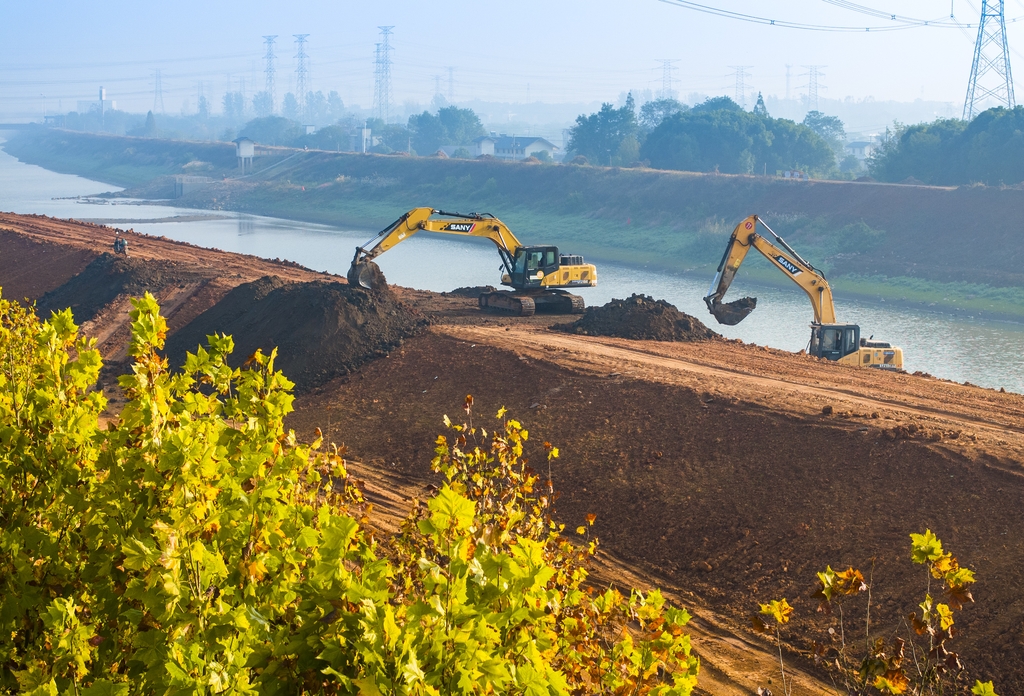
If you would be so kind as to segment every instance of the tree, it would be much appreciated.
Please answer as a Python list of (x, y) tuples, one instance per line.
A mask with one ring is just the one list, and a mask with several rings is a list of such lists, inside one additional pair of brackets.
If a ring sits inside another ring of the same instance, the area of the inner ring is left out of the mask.
[[(739, 109), (730, 99), (723, 97), (709, 101), (688, 112), (682, 112), (664, 120), (647, 138), (640, 150), (640, 157), (650, 161), (655, 168), (743, 174), (766, 170), (773, 172), (780, 169), (800, 169), (825, 174), (834, 168), (835, 157), (829, 145), (810, 128), (785, 119), (774, 119)], [(717, 110), (706, 109), (712, 103), (724, 107)]]
[(330, 118), (332, 121), (336, 121), (344, 116), (345, 110), (345, 106), (338, 92), (333, 90), (328, 95), (327, 102)]
[(870, 175), (881, 181), (899, 182), (910, 176), (930, 184), (941, 185), (959, 185), (979, 182), (993, 185), (1004, 184), (1011, 185), (1024, 181), (1024, 107), (1009, 109), (999, 107), (982, 112), (969, 123), (954, 119), (941, 119), (932, 123), (909, 126), (895, 126), (869, 163)]
[(567, 156), (583, 156), (589, 161), (600, 164), (611, 165), (631, 164), (634, 159), (624, 163), (619, 157), (619, 149), (627, 138), (636, 139), (639, 129), (636, 118), (634, 102), (631, 93), (627, 98), (624, 106), (617, 109), (608, 103), (604, 103), (599, 111), (589, 116), (581, 115), (577, 117), (575, 126), (571, 129), (567, 150)]
[(200, 95), (197, 104), (197, 114), (199, 118), (204, 120), (209, 118), (210, 113), (209, 102), (205, 96), (206, 95)]
[(665, 120), (649, 135), (640, 151), (641, 158), (649, 160), (654, 168), (745, 174), (752, 172), (755, 165), (760, 159), (755, 153), (760, 154), (771, 144), (771, 136), (762, 120), (744, 111), (727, 110), (709, 111), (694, 109), (689, 112), (677, 114)]
[(826, 115), (818, 111), (811, 111), (806, 114), (802, 124), (808, 127), (824, 139), (832, 148), (835, 152), (837, 157), (843, 156), (846, 136), (843, 122), (838, 117)]
[(299, 121), (301, 118), (298, 101), (293, 93), (286, 93), (282, 105), (282, 114), (284, 117), (294, 121)]
[[(445, 422), (449, 432), (438, 437), (431, 468), (441, 476), (435, 495), (415, 506), (397, 533), (366, 529), (368, 509), (338, 450), (319, 439), (307, 446), (283, 426), (293, 402), (290, 382), (274, 368), (276, 354), (254, 353), (240, 370), (228, 366), (232, 338), (215, 334), (172, 376), (160, 352), (168, 329), (152, 295), (132, 301), (130, 355), (134, 366), (119, 380), (128, 402), (102, 429), (98, 419), (107, 402), (94, 384), (103, 365), (93, 339), (80, 338), (69, 309), (41, 322), (31, 309), (0, 299), (0, 352), (6, 357), (0, 392), (0, 572), (0, 691), (39, 694), (217, 693), (434, 695), (439, 694), (533, 693), (559, 696), (587, 692), (686, 696), (695, 687), (698, 665), (683, 629), (690, 616), (666, 603), (661, 594), (589, 589), (587, 566), (598, 545), (590, 536), (593, 515), (576, 530), (577, 544), (551, 518), (552, 494), (522, 458), (529, 432), (500, 409), (490, 436), (473, 424), (472, 396), (466, 398), (464, 423)], [(560, 453), (546, 443), (549, 462)]]
[(266, 145), (289, 146), (294, 144), (305, 133), (298, 123), (280, 116), (268, 116), (254, 119), (245, 124), (238, 135)]
[(769, 115), (761, 93), (759, 91), (757, 101), (752, 111), (754, 115), (764, 118), (769, 118)]
[(314, 92), (310, 91), (306, 94), (304, 118), (306, 123), (319, 125), (329, 123), (331, 120), (328, 98), (320, 91)]
[(148, 111), (145, 124), (143, 128), (143, 134), (148, 137), (155, 137), (158, 131), (155, 117), (152, 111)]
[(270, 93), (266, 91), (260, 91), (255, 94), (253, 98), (253, 111), (260, 117), (264, 117), (271, 116), (274, 111), (274, 105)]
[(708, 98), (700, 104), (694, 106), (692, 110), (695, 112), (715, 112), (719, 111), (740, 112), (744, 112), (744, 109), (730, 98), (725, 96)]
[(425, 154), (433, 154), (443, 145), (469, 145), (477, 137), (486, 133), (478, 117), (472, 109), (465, 109), (453, 106), (439, 108), (435, 116), (426, 111), (421, 114), (410, 116), (407, 127), (413, 134), (413, 144), (416, 151)]
[(670, 116), (680, 112), (687, 111), (689, 107), (671, 98), (663, 98), (644, 103), (640, 110), (638, 123), (641, 129), (644, 133), (648, 133), (658, 126), (661, 122)]
[(224, 117), (230, 120), (235, 121), (243, 119), (245, 109), (243, 96), (241, 92), (226, 92), (223, 97), (222, 101)]

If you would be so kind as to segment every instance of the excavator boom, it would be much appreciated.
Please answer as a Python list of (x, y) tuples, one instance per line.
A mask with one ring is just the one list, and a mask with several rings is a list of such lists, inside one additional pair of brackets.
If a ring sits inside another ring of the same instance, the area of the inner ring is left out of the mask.
[[(515, 250), (522, 245), (505, 224), (490, 215), (450, 213), (430, 208), (417, 208), (407, 212), (380, 232), (363, 246), (357, 248), (348, 275), (348, 282), (372, 289), (378, 285), (380, 274), (369, 263), (378, 256), (421, 230), (466, 236), (486, 237), (495, 243), (506, 269), (510, 272)], [(446, 219), (432, 219), (433, 215), (442, 215)]]
[[(831, 289), (823, 273), (806, 261), (757, 216), (753, 215), (741, 222), (733, 231), (708, 293), (704, 299), (710, 311), (721, 324), (736, 325), (749, 315), (756, 306), (756, 298), (748, 297), (729, 303), (721, 302), (751, 247), (755, 248), (788, 277), (805, 291), (811, 301), (815, 323), (835, 323), (836, 315)], [(774, 237), (774, 243), (757, 232), (758, 223)]]
[(513, 288), (515, 292), (499, 291), (485, 293), (480, 296), (481, 308), (527, 316), (537, 311), (560, 313), (581, 313), (584, 308), (583, 299), (561, 288), (596, 286), (596, 268), (591, 264), (586, 264), (580, 256), (561, 254), (555, 246), (523, 246), (505, 224), (490, 214), (462, 214), (427, 208), (414, 208), (385, 228), (363, 246), (357, 247), (347, 276), (350, 283), (372, 290), (385, 286), (383, 275), (373, 259), (421, 230), (467, 237), (479, 237), (491, 240), (497, 248), (503, 265), (502, 284)]

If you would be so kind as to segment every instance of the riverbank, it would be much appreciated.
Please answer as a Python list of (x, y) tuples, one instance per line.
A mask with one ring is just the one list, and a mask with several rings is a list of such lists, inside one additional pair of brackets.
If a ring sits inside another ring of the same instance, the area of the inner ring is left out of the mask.
[[(334, 225), (379, 229), (409, 208), (426, 205), (441, 209), (488, 211), (499, 215), (525, 242), (549, 242), (597, 261), (610, 261), (672, 272), (711, 275), (736, 221), (757, 211), (803, 255), (825, 271), (840, 297), (848, 296), (988, 318), (1024, 320), (1024, 254), (1009, 239), (1009, 224), (1024, 205), (1024, 189), (983, 187), (946, 188), (846, 182), (804, 182), (771, 178), (697, 174), (665, 171), (299, 151), (273, 149), (258, 159), (255, 175), (237, 179), (231, 143), (198, 143), (93, 135), (54, 129), (17, 134), (4, 148), (24, 161), (129, 188), (118, 195), (154, 199), (172, 195), (172, 174), (201, 174), (212, 180), (205, 186), (173, 201), (175, 205), (212, 210), (228, 210)], [(752, 257), (741, 273), (752, 280), (776, 286), (787, 283), (764, 259)]]

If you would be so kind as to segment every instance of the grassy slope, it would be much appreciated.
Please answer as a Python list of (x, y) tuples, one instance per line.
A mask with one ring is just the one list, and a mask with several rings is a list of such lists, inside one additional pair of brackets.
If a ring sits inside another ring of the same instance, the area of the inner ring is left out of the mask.
[[(830, 182), (814, 182), (641, 170), (308, 152), (247, 181), (218, 184), (179, 202), (188, 206), (236, 210), (323, 223), (379, 228), (409, 208), (426, 205), (447, 210), (494, 212), (527, 243), (554, 242), (566, 250), (592, 257), (674, 271), (712, 273), (734, 224), (753, 212), (761, 215), (804, 256), (819, 265), (835, 283), (837, 293), (952, 308), (973, 314), (1024, 317), (1024, 255), (1009, 224), (1024, 206), (1023, 190), (979, 187), (957, 189)], [(16, 138), (6, 149), (27, 161), (125, 186), (138, 186), (158, 176), (189, 171), (216, 176), (235, 167), (232, 144), (192, 143), (99, 136), (58, 131), (39, 131)], [(786, 281), (762, 259), (752, 257), (743, 274), (775, 285)], [(208, 169), (182, 168), (194, 159), (211, 164)], [(148, 193), (159, 195), (167, 184), (150, 185)]]

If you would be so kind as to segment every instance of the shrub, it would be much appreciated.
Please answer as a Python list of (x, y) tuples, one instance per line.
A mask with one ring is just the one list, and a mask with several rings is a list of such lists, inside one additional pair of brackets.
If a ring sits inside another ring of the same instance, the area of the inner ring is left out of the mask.
[(31, 310), (0, 300), (0, 690), (40, 694), (216, 693), (323, 694), (579, 693), (589, 692), (689, 694), (699, 668), (683, 629), (689, 615), (666, 605), (660, 593), (595, 592), (587, 587), (587, 561), (597, 547), (586, 525), (577, 529), (583, 542), (573, 544), (550, 517), (552, 492), (521, 459), (528, 431), (501, 411), (492, 434), (472, 424), (472, 399), (466, 401), (467, 424), (450, 424), (451, 434), (439, 437), (433, 467), (446, 479), (434, 496), (414, 509), (398, 534), (373, 529), (361, 494), (347, 474), (343, 452), (321, 440), (302, 445), (282, 422), (292, 407), (291, 384), (274, 366), (276, 355), (253, 354), (241, 370), (228, 367), (231, 337), (209, 336), (209, 345), (188, 356), (182, 373), (171, 375), (161, 354), (167, 326), (152, 295), (132, 302), (131, 372), (119, 379), (128, 401), (102, 430), (99, 418), (106, 401), (94, 387), (102, 363), (94, 341), (80, 338), (68, 309), (41, 322)]

